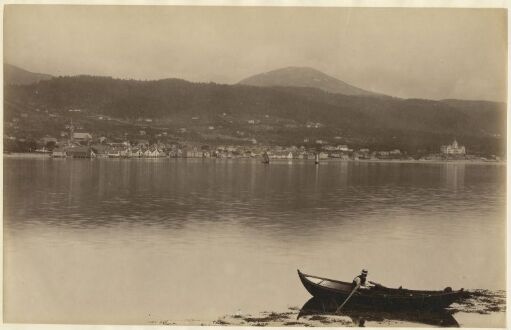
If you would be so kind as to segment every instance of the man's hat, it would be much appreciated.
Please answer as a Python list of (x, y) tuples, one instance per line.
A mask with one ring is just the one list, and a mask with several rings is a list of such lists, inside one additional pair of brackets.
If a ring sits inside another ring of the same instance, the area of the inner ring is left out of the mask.
[(361, 274), (366, 275), (368, 274), (368, 271), (365, 269), (363, 269), (361, 273)]

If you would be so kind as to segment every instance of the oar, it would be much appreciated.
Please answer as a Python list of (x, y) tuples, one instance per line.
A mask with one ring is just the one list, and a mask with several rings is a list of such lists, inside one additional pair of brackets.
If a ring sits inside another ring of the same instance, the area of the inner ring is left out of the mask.
[(360, 286), (360, 284), (357, 284), (346, 299), (336, 311), (335, 314), (338, 314), (351, 297), (356, 291)]

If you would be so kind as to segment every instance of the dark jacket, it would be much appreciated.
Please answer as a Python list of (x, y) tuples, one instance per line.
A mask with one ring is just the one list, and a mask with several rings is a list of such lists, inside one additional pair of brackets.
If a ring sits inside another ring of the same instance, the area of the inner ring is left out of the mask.
[(360, 284), (360, 286), (365, 286), (366, 282), (366, 276), (359, 275), (355, 277), (352, 283), (355, 287), (357, 284)]

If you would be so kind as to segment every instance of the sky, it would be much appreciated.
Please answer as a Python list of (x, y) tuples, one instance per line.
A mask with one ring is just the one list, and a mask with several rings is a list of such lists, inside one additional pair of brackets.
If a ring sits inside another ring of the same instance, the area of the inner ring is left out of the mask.
[(4, 61), (30, 71), (58, 75), (86, 74), (139, 79), (179, 78), (199, 82), (235, 83), (251, 75), (289, 66), (312, 67), (355, 86), (372, 91), (405, 98), (443, 99), (448, 98), (507, 101), (507, 19), (505, 9), (349, 8), (281, 7), (110, 6), (7, 5), (4, 10)]

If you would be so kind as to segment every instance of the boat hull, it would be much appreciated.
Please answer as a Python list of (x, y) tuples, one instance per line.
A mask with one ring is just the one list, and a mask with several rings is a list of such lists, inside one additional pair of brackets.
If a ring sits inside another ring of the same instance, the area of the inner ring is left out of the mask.
[[(424, 291), (400, 289), (392, 289), (379, 286), (369, 289), (360, 289), (355, 292), (349, 300), (349, 304), (373, 308), (394, 309), (442, 309), (447, 307), (459, 299), (464, 295), (465, 291)], [(342, 305), (353, 289), (352, 283), (320, 278), (298, 272), (299, 276), (302, 283), (306, 289), (313, 297)]]

